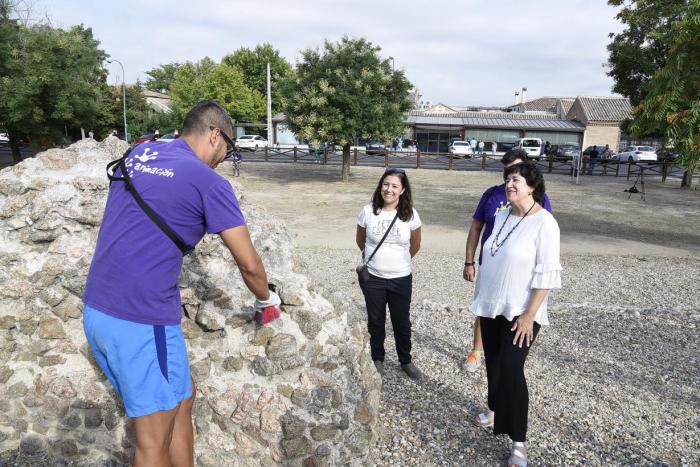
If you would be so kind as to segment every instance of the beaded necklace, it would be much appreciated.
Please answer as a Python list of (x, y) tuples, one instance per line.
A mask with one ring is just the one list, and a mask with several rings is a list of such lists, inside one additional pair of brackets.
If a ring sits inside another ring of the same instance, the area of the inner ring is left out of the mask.
[(510, 236), (513, 232), (530, 212), (537, 202), (533, 200), (533, 204), (510, 231), (507, 234), (503, 240), (499, 244), (499, 238), (501, 233), (503, 229), (507, 223), (510, 216), (512, 212), (512, 206), (504, 222), (501, 226), (495, 237), (490, 249), (491, 256), (493, 257)]

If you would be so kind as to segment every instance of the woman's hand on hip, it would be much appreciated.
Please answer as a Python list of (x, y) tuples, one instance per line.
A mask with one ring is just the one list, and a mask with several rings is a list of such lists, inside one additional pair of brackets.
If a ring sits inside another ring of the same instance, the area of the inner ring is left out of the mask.
[(510, 331), (515, 331), (515, 336), (512, 344), (522, 348), (524, 342), (528, 348), (533, 340), (533, 331), (534, 315), (530, 315), (529, 313), (524, 313), (517, 317)]

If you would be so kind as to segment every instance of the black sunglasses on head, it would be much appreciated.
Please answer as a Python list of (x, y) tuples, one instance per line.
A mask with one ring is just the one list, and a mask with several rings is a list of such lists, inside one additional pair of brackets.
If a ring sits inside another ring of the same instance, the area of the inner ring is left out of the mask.
[(237, 155), (238, 155), (236, 151), (235, 145), (231, 138), (224, 132), (219, 128), (210, 125), (210, 130), (219, 129), (220, 134), (226, 142), (228, 147), (224, 160), (228, 159)]
[(395, 173), (404, 174), (406, 173), (404, 169), (402, 168), (387, 168), (385, 171), (386, 174), (390, 174)]

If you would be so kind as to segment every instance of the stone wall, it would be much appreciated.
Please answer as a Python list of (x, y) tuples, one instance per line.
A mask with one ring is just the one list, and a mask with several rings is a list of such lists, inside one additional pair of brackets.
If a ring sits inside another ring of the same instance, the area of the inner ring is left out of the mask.
[[(207, 236), (186, 260), (180, 280), (183, 303), (183, 322), (193, 375), (199, 387), (194, 410), (197, 465), (206, 466), (364, 464), (374, 436), (381, 381), (369, 357), (364, 329), (348, 327), (345, 313), (308, 289), (307, 279), (295, 271), (292, 240), (283, 225), (262, 210), (246, 205), (244, 195), (237, 191), (255, 245), (283, 302), (282, 319), (262, 327), (250, 322), (252, 300), (229, 253), (217, 236)], [(128, 464), (134, 449), (134, 431), (111, 387), (91, 357), (82, 330), (82, 291), (102, 216), (108, 185), (104, 170), (107, 162), (121, 155), (126, 145), (114, 137), (99, 143), (86, 139), (64, 150), (53, 149), (0, 172), (0, 376), (0, 457), (29, 464), (39, 458), (49, 463), (67, 460), (76, 465)]]

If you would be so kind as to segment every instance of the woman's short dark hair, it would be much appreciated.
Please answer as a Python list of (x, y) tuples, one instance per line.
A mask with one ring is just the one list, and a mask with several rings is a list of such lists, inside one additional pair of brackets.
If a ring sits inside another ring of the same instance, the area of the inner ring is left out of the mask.
[(389, 168), (384, 173), (380, 179), (373, 195), (372, 204), (374, 214), (378, 215), (384, 206), (384, 201), (381, 194), (382, 186), (386, 177), (390, 175), (396, 176), (400, 179), (402, 187), (404, 191), (400, 196), (397, 208), (399, 219), (406, 222), (413, 218), (413, 205), (410, 184), (407, 175), (403, 169), (395, 169)]
[(529, 187), (533, 188), (533, 199), (544, 206), (545, 186), (544, 178), (538, 168), (533, 164), (529, 162), (525, 162), (510, 166), (504, 169), (504, 179), (508, 177), (509, 175), (517, 173), (523, 177)]

